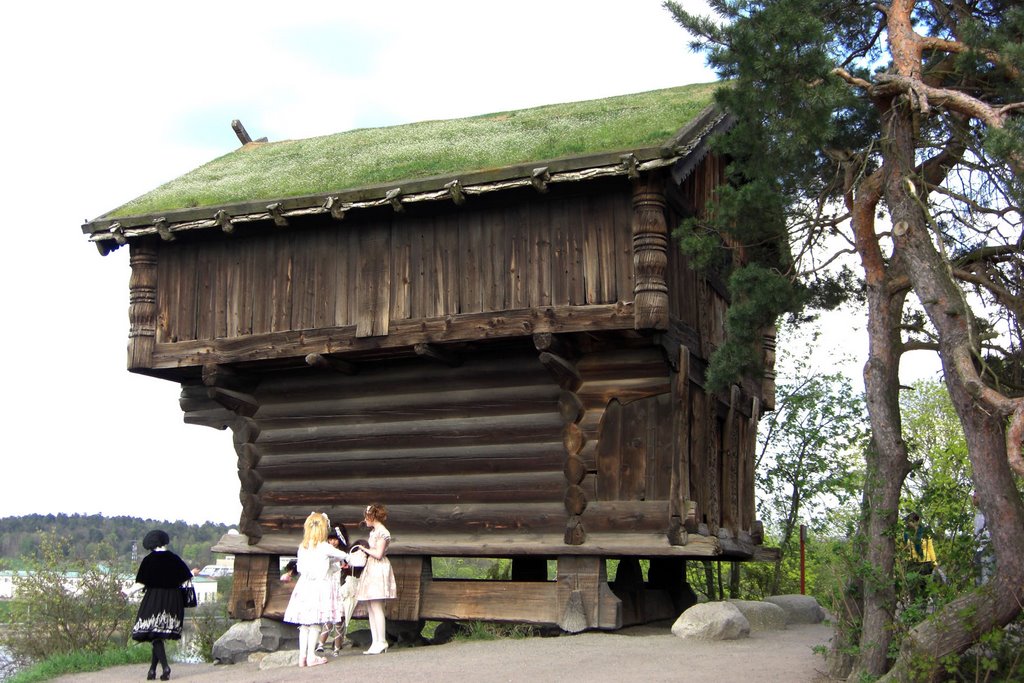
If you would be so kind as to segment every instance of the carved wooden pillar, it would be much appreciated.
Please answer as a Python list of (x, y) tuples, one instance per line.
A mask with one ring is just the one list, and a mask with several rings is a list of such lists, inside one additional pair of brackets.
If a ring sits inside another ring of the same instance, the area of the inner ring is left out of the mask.
[(135, 240), (129, 245), (131, 273), (129, 283), (129, 319), (128, 370), (151, 367), (155, 347), (157, 310), (156, 299), (157, 275), (157, 257), (156, 240)]
[(776, 327), (772, 325), (762, 331), (762, 344), (764, 373), (762, 383), (762, 399), (765, 410), (771, 411), (775, 410), (776, 376), (775, 370), (776, 354)]
[(663, 180), (659, 174), (651, 174), (633, 182), (633, 207), (632, 234), (633, 238), (635, 329), (669, 329), (668, 289), (666, 277), (667, 265), (668, 232), (665, 216), (665, 199), (663, 191)]

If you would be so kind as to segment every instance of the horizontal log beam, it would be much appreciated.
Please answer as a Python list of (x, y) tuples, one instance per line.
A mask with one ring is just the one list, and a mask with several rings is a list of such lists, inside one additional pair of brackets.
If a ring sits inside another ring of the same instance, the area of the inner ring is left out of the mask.
[(509, 581), (445, 580), (434, 579), (423, 586), (421, 596), (420, 619), (454, 620), (471, 620), (507, 621), (537, 624), (553, 624), (558, 622), (557, 588), (555, 582), (517, 582)]
[(259, 469), (266, 479), (285, 479), (299, 476), (369, 478), (446, 474), (453, 472), (473, 474), (555, 471), (563, 466), (564, 451), (561, 441), (552, 440), (547, 442), (452, 446), (438, 447), (427, 441), (429, 447), (415, 447), (385, 450), (370, 449), (305, 453), (269, 454), (260, 450)]
[(481, 445), (503, 443), (526, 443), (551, 440), (561, 436), (563, 424), (557, 413), (535, 415), (492, 416), (454, 420), (410, 420), (337, 425), (305, 426), (277, 429), (262, 424), (257, 442), (264, 454), (297, 453), (367, 449), (410, 448), (429, 440), (432, 446)]
[[(389, 519), (399, 522), (403, 534), (433, 534), (440, 528), (457, 534), (498, 533), (556, 533), (564, 524), (566, 516), (562, 502), (538, 503), (516, 503), (477, 503), (446, 505), (389, 504)], [(264, 507), (259, 522), (271, 533), (291, 532), (301, 534), (303, 520), (309, 513), (308, 506), (293, 506), (276, 505)], [(333, 521), (352, 526), (352, 536), (356, 535), (355, 527), (361, 519), (365, 505), (327, 505), (324, 510)]]
[(294, 358), (303, 359), (310, 353), (354, 353), (389, 350), (399, 353), (404, 349), (408, 355), (412, 355), (412, 347), (415, 343), (473, 341), (530, 335), (539, 332), (567, 333), (572, 332), (591, 332), (633, 329), (633, 302), (619, 302), (614, 304), (583, 306), (562, 306), (504, 311), (499, 314), (488, 312), (423, 319), (390, 321), (388, 336), (357, 338), (355, 325), (341, 327), (279, 332), (232, 338), (156, 343), (150, 370), (173, 370), (210, 363), (225, 363)]
[[(421, 535), (401, 532), (400, 527), (393, 526), (393, 541), (389, 548), (389, 555), (424, 555), (436, 557), (498, 557), (537, 556), (554, 557), (565, 555), (614, 557), (653, 557), (670, 556), (699, 559), (720, 558), (723, 550), (717, 537), (691, 535), (688, 546), (671, 546), (663, 534), (626, 534), (622, 533), (588, 534), (585, 544), (574, 546), (563, 543), (563, 533), (547, 534), (479, 534), (472, 536), (453, 534)], [(211, 549), (215, 552), (242, 554), (294, 554), (302, 536), (301, 532), (286, 534), (266, 534), (255, 544), (249, 546), (247, 537), (243, 534), (226, 535)]]
[(284, 481), (278, 480), (264, 481), (260, 493), (264, 505), (306, 505), (321, 506), (332, 501), (371, 501), (386, 498), (389, 505), (402, 503), (449, 504), (480, 502), (548, 502), (562, 499), (565, 488), (564, 477), (560, 471), (547, 472), (491, 475), (399, 477), (389, 479), (385, 482), (375, 479), (356, 479), (342, 478)]

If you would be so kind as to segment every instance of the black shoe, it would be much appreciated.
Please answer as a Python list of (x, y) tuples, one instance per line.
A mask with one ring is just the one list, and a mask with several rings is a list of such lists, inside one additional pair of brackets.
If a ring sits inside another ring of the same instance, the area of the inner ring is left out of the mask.
[(156, 675), (155, 668), (148, 670), (147, 676), (147, 680), (156, 680)]
[(160, 678), (161, 681), (166, 681), (170, 680), (171, 669), (169, 668), (164, 668)]

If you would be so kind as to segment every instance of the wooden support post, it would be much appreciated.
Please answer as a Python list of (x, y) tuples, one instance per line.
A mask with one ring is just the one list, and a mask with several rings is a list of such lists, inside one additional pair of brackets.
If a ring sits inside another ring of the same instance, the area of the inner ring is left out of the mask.
[(690, 387), (689, 372), (690, 358), (689, 349), (680, 343), (678, 357), (678, 371), (672, 386), (673, 450), (671, 466), (669, 497), (669, 508), (670, 520), (668, 532), (669, 543), (673, 545), (685, 545), (688, 541), (688, 531), (685, 525), (686, 510), (685, 503), (689, 496), (690, 411)]
[(764, 372), (762, 382), (762, 399), (765, 410), (772, 412), (775, 408), (775, 397), (776, 389), (775, 382), (776, 376), (775, 372), (776, 352), (776, 329), (774, 325), (765, 329), (762, 333), (762, 344)]
[(129, 281), (129, 319), (130, 323), (128, 353), (128, 370), (149, 368), (152, 364), (152, 359), (156, 344), (157, 310), (156, 300), (157, 292), (157, 249), (155, 241), (151, 238), (132, 242), (130, 249), (131, 275)]
[(252, 620), (260, 618), (263, 614), (267, 598), (267, 589), (270, 576), (270, 558), (275, 556), (263, 554), (235, 555), (233, 576), (232, 593), (228, 606), (229, 617), (241, 620)]
[(565, 623), (569, 606), (579, 604), (573, 597), (574, 591), (579, 591), (588, 629), (614, 630), (622, 627), (622, 619), (621, 602), (608, 587), (604, 558), (592, 556), (559, 556), (556, 582), (557, 586), (557, 610), (559, 626)]
[(730, 393), (730, 401), (724, 427), (722, 454), (722, 526), (726, 528), (734, 538), (738, 538), (739, 524), (739, 452), (738, 443), (740, 390), (738, 386), (732, 385)]
[(425, 571), (429, 581), (429, 572), (430, 558), (422, 556), (393, 556), (389, 558), (395, 576), (398, 599), (385, 601), (385, 614), (387, 619), (406, 621), (419, 621), (420, 616), (421, 597)]
[(667, 265), (668, 231), (665, 216), (665, 201), (662, 176), (654, 174), (633, 182), (633, 217), (632, 224), (633, 246), (635, 318), (634, 328), (638, 330), (646, 329), (667, 330), (669, 326), (668, 290), (666, 278)]

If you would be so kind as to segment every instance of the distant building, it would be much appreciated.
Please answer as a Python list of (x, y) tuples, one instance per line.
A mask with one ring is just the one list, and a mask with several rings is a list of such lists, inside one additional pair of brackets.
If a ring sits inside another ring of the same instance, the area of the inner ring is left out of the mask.
[[(19, 581), (29, 578), (33, 573), (26, 571), (11, 571), (0, 571), (0, 600), (9, 600), (16, 597)], [(218, 584), (215, 578), (203, 576), (193, 577), (193, 584), (200, 604), (217, 601), (218, 596)], [(64, 575), (63, 586), (71, 595), (79, 592), (82, 579), (81, 574), (77, 572), (69, 572)], [(134, 584), (135, 577), (131, 575), (124, 575), (120, 577), (121, 588), (126, 588)], [(141, 601), (142, 592), (133, 595), (130, 599), (135, 602)]]

